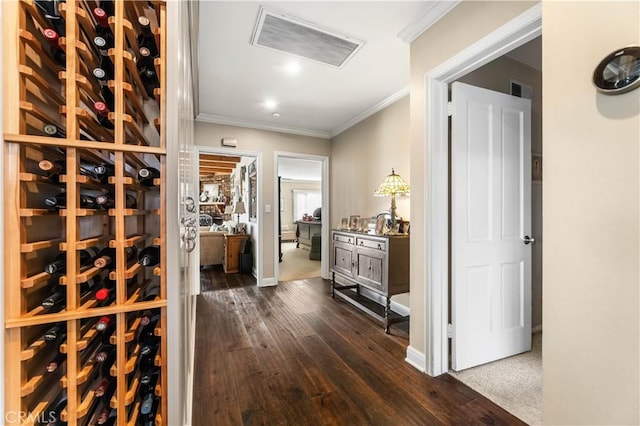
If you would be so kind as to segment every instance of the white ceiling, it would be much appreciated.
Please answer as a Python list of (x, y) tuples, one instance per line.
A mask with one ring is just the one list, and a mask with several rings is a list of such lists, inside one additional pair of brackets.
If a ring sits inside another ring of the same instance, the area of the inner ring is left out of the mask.
[[(397, 35), (435, 3), (424, 1), (339, 1), (290, 1), (286, 2), (202, 1), (199, 7), (199, 120), (324, 137), (330, 137), (344, 130), (380, 107), (407, 94), (409, 79), (409, 45)], [(261, 6), (312, 23), (319, 27), (359, 39), (366, 42), (362, 49), (340, 69), (249, 44)], [(288, 74), (286, 67), (292, 60), (299, 64), (300, 70), (297, 75)], [(264, 104), (268, 98), (278, 103), (275, 108), (267, 108)], [(272, 112), (280, 112), (280, 118), (272, 118)]]
[(288, 158), (279, 158), (278, 163), (278, 175), (284, 179), (306, 181), (321, 181), (322, 177), (322, 169), (321, 171), (322, 161)]

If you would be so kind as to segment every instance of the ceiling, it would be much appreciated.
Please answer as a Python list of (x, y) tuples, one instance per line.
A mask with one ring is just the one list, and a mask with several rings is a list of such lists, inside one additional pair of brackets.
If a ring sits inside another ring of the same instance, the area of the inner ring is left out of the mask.
[[(385, 106), (408, 93), (409, 73), (409, 44), (402, 40), (398, 35), (437, 2), (423, 1), (368, 1), (364, 2), (294, 1), (282, 2), (204, 1), (199, 4), (199, 42), (198, 61), (199, 109), (198, 120), (322, 137), (332, 137)], [(312, 23), (317, 27), (364, 41), (364, 45), (341, 69), (263, 47), (250, 44), (261, 6), (270, 11), (277, 12)], [(274, 112), (281, 114), (277, 119), (272, 116)], [(270, 100), (276, 105), (265, 105)], [(299, 67), (297, 72), (291, 67)]]
[(506, 54), (506, 56), (540, 71), (542, 71), (542, 36), (540, 36)]
[(322, 177), (322, 161), (291, 158), (278, 158), (278, 175), (284, 179), (304, 181), (321, 181)]

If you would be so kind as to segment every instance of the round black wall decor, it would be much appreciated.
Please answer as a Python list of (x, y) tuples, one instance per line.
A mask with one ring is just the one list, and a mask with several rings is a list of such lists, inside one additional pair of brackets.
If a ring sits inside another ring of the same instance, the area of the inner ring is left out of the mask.
[(624, 93), (634, 89), (640, 86), (640, 46), (630, 46), (614, 51), (602, 60), (594, 71), (593, 81), (599, 91), (611, 95)]

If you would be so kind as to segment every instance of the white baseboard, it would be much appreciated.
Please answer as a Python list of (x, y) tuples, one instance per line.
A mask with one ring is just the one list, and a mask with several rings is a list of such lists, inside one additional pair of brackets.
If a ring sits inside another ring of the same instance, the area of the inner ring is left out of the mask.
[(543, 331), (543, 327), (542, 324), (537, 326), (536, 326), (532, 328), (532, 334), (535, 334)]
[[(386, 305), (386, 299), (379, 294), (370, 290), (365, 287), (361, 286), (360, 289), (360, 294), (368, 298), (373, 300), (382, 305)], [(392, 298), (390, 304), (391, 310), (403, 316), (407, 316), (410, 315), (410, 308), (396, 301)]]
[(407, 348), (405, 361), (412, 366), (418, 370), (423, 373), (426, 372), (426, 358), (424, 354), (418, 351), (414, 348), (412, 346), (408, 346)]
[(271, 277), (272, 278), (264, 278), (260, 281), (258, 281), (258, 287), (263, 287), (274, 286), (278, 284), (277, 280), (275, 278)]

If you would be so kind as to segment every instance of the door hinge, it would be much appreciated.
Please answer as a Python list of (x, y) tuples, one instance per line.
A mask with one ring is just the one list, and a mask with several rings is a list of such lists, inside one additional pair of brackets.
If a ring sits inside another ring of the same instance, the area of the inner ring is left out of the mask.
[(448, 102), (447, 105), (447, 112), (448, 116), (453, 116), (454, 110), (453, 102)]
[(447, 336), (450, 340), (453, 336), (453, 327), (451, 323), (450, 322), (447, 326)]

